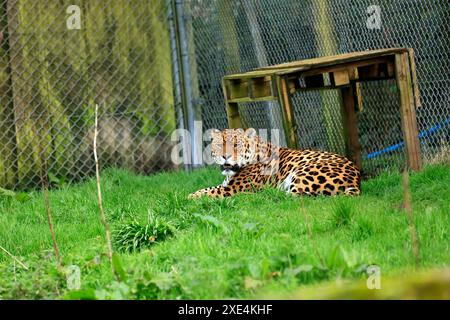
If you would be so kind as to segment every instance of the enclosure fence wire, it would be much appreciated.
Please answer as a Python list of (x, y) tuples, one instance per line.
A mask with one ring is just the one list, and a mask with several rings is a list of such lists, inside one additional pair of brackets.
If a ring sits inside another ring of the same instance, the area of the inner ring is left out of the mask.
[[(187, 24), (192, 30), (190, 39), (196, 51), (195, 65), (199, 87), (197, 101), (201, 106), (204, 128), (227, 128), (225, 106), (220, 82), (223, 75), (248, 71), (262, 66), (329, 55), (374, 49), (394, 47), (410, 47), (414, 49), (422, 104), (417, 110), (418, 129), (422, 133), (439, 125), (439, 129), (420, 136), (422, 156), (425, 163), (431, 162), (450, 146), (450, 79), (450, 49), (448, 36), (450, 3), (444, 1), (384, 0), (374, 1), (318, 0), (266, 0), (254, 1), (190, 0), (185, 2)], [(362, 146), (363, 168), (367, 175), (372, 175), (392, 167), (397, 168), (405, 164), (404, 148), (388, 148), (403, 141), (395, 80), (362, 83), (363, 108), (358, 116), (360, 140)], [(296, 93), (292, 98), (300, 147), (343, 152), (345, 145), (341, 132), (342, 128), (338, 92), (328, 91), (317, 92)], [(274, 123), (268, 119), (269, 114), (261, 102), (242, 105), (241, 112), (245, 124), (259, 128), (266, 128)], [(372, 5), (378, 5), (381, 10), (381, 29), (369, 29), (366, 24), (369, 16), (368, 9)]]
[[(169, 159), (173, 144), (169, 138), (174, 129), (183, 127), (186, 115), (181, 97), (187, 84), (181, 81), (176, 36), (180, 34), (175, 23), (174, 0), (59, 1), (43, 0), (0, 0), (0, 186), (7, 188), (33, 188), (39, 185), (39, 161), (46, 159), (49, 177), (52, 183), (79, 181), (92, 176), (95, 171), (92, 149), (94, 105), (99, 104), (99, 160), (102, 167), (117, 167), (145, 174), (178, 168)], [(422, 106), (417, 109), (422, 156), (425, 163), (432, 162), (443, 152), (450, 150), (450, 94), (449, 19), (450, 5), (447, 1), (385, 0), (371, 1), (313, 0), (184, 0), (182, 4), (182, 21), (189, 53), (190, 85), (196, 118), (203, 120), (203, 129), (217, 128), (222, 129), (228, 127), (221, 81), (224, 75), (280, 63), (335, 54), (389, 47), (412, 47), (415, 53)], [(362, 83), (363, 106), (358, 118), (364, 170), (369, 175), (404, 164), (401, 127), (395, 81)], [(292, 97), (300, 147), (344, 152), (345, 144), (343, 140), (338, 91), (297, 93)], [(266, 103), (249, 103), (241, 106), (243, 121), (247, 126), (266, 129), (282, 128), (277, 106)], [(373, 30), (367, 27), (368, 9), (372, 4), (381, 7), (381, 27)], [(77, 29), (77, 7), (80, 23)]]
[(98, 143), (99, 161), (102, 167), (119, 167), (145, 174), (175, 168), (170, 159), (171, 142), (170, 135), (176, 127), (172, 72), (172, 53), (170, 39), (169, 20), (170, 2), (162, 0), (118, 1), (101, 1), (1, 0), (0, 5), (1, 24), (0, 71), (1, 80), (0, 93), (0, 185), (9, 188), (30, 188), (38, 186), (38, 164), (40, 159), (47, 159), (49, 177), (53, 183), (76, 181), (92, 176), (95, 170), (92, 148), (94, 116), (94, 105), (99, 104), (99, 132)]

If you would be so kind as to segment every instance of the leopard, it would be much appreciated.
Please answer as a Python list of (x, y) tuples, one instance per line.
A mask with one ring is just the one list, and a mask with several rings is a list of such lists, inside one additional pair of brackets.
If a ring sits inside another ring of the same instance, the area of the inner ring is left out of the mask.
[(204, 196), (215, 198), (229, 197), (241, 193), (253, 193), (268, 187), (274, 187), (293, 195), (317, 196), (321, 195), (326, 196), (345, 195), (356, 196), (360, 194), (361, 173), (357, 166), (345, 156), (330, 152), (310, 149), (296, 149), (278, 146), (259, 136), (253, 128), (243, 129), (237, 129), (211, 130), (211, 155), (213, 162), (220, 166), (221, 173), (225, 176), (224, 180), (220, 185), (204, 188), (192, 193), (187, 197), (194, 199)]

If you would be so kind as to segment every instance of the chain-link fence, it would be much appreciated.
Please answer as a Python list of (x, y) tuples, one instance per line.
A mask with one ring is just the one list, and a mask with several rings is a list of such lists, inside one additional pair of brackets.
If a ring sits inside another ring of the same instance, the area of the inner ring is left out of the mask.
[[(193, 121), (203, 119), (203, 129), (227, 127), (221, 80), (224, 75), (289, 61), (341, 53), (388, 47), (412, 47), (415, 51), (422, 106), (417, 112), (423, 158), (430, 161), (449, 145), (450, 96), (449, 23), (450, 4), (446, 1), (388, 0), (384, 1), (310, 0), (126, 0), (104, 1), (78, 0), (0, 0), (0, 186), (10, 188), (34, 187), (38, 185), (42, 164), (55, 180), (77, 181), (91, 175), (94, 169), (92, 153), (94, 106), (98, 103), (101, 113), (99, 120), (99, 144), (100, 162), (103, 166), (117, 166), (145, 174), (175, 167), (170, 158), (171, 146), (170, 135), (176, 127), (190, 127)], [(394, 81), (363, 83), (363, 108), (359, 115), (359, 129), (365, 168), (369, 173), (404, 162), (397, 93)], [(335, 91), (321, 92), (312, 91), (293, 95), (300, 146), (342, 152), (345, 144), (340, 129), (339, 94)], [(244, 124), (258, 128), (282, 128), (276, 103), (250, 103), (241, 106)], [(367, 28), (368, 8), (371, 4), (381, 8), (381, 27), (373, 29)]]
[(122, 167), (144, 173), (148, 173), (173, 167), (170, 157), (170, 135), (176, 126), (173, 92), (171, 38), (169, 25), (171, 4), (164, 0), (127, 0), (105, 1), (77, 0), (0, 0), (1, 27), (0, 68), (1, 83), (0, 90), (0, 186), (10, 188), (34, 187), (39, 184), (41, 167), (47, 170), (50, 178), (60, 181), (77, 181), (92, 174), (94, 167), (92, 147), (95, 103), (100, 106), (98, 145), (101, 165)]
[[(199, 96), (197, 100), (200, 105), (205, 128), (223, 128), (227, 126), (223, 96), (220, 79), (226, 74), (248, 71), (257, 67), (334, 54), (390, 47), (412, 47), (415, 51), (422, 106), (417, 111), (422, 154), (425, 161), (431, 161), (448, 148), (450, 137), (449, 125), (450, 117), (450, 41), (448, 36), (450, 5), (448, 1), (382, 0), (349, 1), (345, 0), (243, 0), (237, 1), (215, 0), (191, 0), (185, 2), (186, 24), (193, 29), (191, 40), (197, 54), (195, 62), (199, 84)], [(391, 166), (395, 167), (405, 163), (398, 103), (398, 95), (394, 80), (362, 83), (363, 108), (358, 117), (364, 169), (368, 175)], [(338, 93), (333, 91), (297, 93), (293, 98), (300, 146), (342, 152), (344, 141), (339, 129), (329, 131), (326, 127), (341, 128)], [(266, 128), (274, 126), (264, 103), (245, 104), (241, 109), (246, 124), (259, 128)], [(381, 20), (380, 28), (369, 28), (366, 23), (375, 9), (369, 6), (378, 6)]]

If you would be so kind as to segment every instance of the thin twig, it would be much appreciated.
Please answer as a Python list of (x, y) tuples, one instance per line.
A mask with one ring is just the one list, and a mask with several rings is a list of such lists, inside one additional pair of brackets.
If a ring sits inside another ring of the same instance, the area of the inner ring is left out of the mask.
[(110, 229), (108, 222), (105, 215), (103, 207), (102, 198), (100, 179), (99, 164), (97, 152), (98, 123), (98, 103), (95, 106), (95, 120), (94, 135), (93, 148), (95, 163), (96, 170), (97, 192), (98, 205), (101, 218), (105, 231), (105, 235), (107, 246), (107, 251), (108, 257), (110, 261), (113, 273), (115, 274), (114, 266), (112, 262), (112, 256), (113, 254), (112, 249)]
[(44, 150), (42, 147), (41, 139), (39, 143), (40, 147), (40, 154), (41, 152), (39, 164), (40, 172), (40, 179), (42, 190), (44, 200), (44, 204), (47, 217), (48, 224), (52, 240), (53, 248), (56, 260), (57, 260), (57, 266), (58, 270), (61, 270), (62, 266), (61, 258), (59, 248), (57, 242), (55, 233), (53, 225), (52, 215), (49, 198), (48, 189), (47, 170), (46, 161), (41, 159), (45, 156), (43, 154)]
[(7, 254), (16, 262), (21, 265), (24, 269), (28, 271), (29, 269), (28, 267), (17, 258), (4, 248), (5, 247), (0, 246), (1, 251), (2, 250)]
[(419, 266), (420, 262), (419, 241), (416, 229), (414, 224), (412, 208), (412, 202), (410, 190), (409, 185), (409, 176), (408, 172), (405, 168), (402, 176), (402, 180), (404, 199), (404, 208), (406, 212), (408, 219), (408, 223), (412, 242), (413, 252), (415, 259), (415, 264), (416, 268)]

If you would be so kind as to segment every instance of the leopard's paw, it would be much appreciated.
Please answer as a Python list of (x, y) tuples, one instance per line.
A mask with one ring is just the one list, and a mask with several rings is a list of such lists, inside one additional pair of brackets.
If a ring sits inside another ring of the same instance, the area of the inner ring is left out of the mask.
[(200, 198), (202, 194), (198, 193), (199, 192), (195, 192), (193, 193), (192, 193), (188, 195), (188, 199), (196, 199)]

